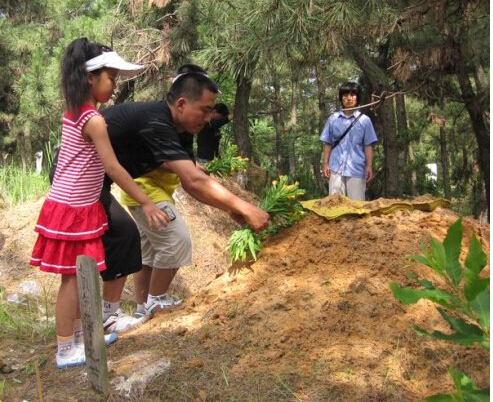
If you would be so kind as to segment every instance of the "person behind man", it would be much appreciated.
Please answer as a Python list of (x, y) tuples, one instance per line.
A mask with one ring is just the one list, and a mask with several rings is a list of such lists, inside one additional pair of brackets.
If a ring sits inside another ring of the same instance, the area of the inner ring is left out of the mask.
[(328, 119), (321, 134), (320, 139), (323, 143), (323, 176), (329, 179), (329, 195), (336, 194), (341, 194), (355, 200), (365, 200), (366, 183), (373, 179), (373, 144), (377, 142), (377, 137), (370, 118), (356, 109), (360, 102), (362, 88), (357, 82), (346, 82), (339, 88), (339, 99), (342, 106), (341, 110), (332, 114)]
[(233, 120), (233, 113), (230, 114), (227, 106), (223, 103), (217, 103), (214, 107), (212, 116), (210, 122), (201, 131), (197, 136), (197, 160), (201, 163), (206, 163), (217, 157), (218, 159), (220, 157), (219, 146), (221, 137), (220, 128), (226, 124)]
[[(118, 160), (135, 179), (156, 169), (177, 175), (184, 190), (199, 201), (228, 212), (229, 216), (240, 224), (247, 224), (258, 232), (266, 227), (270, 218), (266, 212), (230, 192), (214, 179), (196, 167), (193, 155), (188, 147), (183, 147), (210, 121), (218, 92), (218, 87), (205, 73), (187, 72), (176, 76), (165, 101), (152, 102), (124, 103), (104, 109), (102, 114), (106, 121), (111, 142)], [(140, 240), (136, 225), (110, 193), (110, 181), (106, 180), (101, 198), (109, 216), (109, 228), (103, 239), (107, 256), (106, 262), (107, 268), (103, 277), (103, 321), (107, 330), (114, 331), (120, 320), (125, 331), (147, 320), (147, 315), (137, 318), (110, 313), (109, 306), (113, 309), (119, 303), (127, 275), (141, 270)], [(109, 319), (111, 326), (106, 324)]]

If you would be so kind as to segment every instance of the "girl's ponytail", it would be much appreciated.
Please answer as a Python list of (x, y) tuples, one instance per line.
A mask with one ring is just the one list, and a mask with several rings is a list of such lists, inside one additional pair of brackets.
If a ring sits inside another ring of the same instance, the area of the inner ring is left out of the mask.
[(61, 80), (63, 95), (66, 102), (67, 109), (74, 117), (78, 116), (80, 108), (88, 99), (90, 95), (90, 90), (85, 62), (101, 54), (104, 51), (112, 50), (100, 44), (90, 42), (87, 38), (83, 37), (75, 40), (68, 45), (63, 57), (61, 67)]

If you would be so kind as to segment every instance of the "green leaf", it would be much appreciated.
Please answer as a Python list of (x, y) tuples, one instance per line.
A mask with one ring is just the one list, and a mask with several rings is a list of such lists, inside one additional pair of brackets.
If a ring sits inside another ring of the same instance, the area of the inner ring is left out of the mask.
[(460, 218), (448, 229), (446, 237), (443, 242), (446, 259), (445, 270), (452, 283), (456, 286), (460, 283), (462, 276), (462, 266), (459, 261), (461, 251), (462, 233), (462, 223)]
[(478, 321), (483, 328), (489, 327), (490, 323), (490, 289), (486, 289), (480, 293), (470, 304), (470, 305), (473, 310), (477, 315)]
[(451, 225), (443, 242), (443, 244), (447, 260), (450, 261), (458, 261), (460, 256), (461, 251), (462, 233), (462, 222), (460, 217), (455, 223)]
[(449, 278), (451, 279), (452, 283), (456, 286), (459, 284), (462, 278), (462, 273), (463, 269), (462, 266), (459, 261), (455, 260), (451, 261), (452, 260), (447, 259), (445, 269)]
[(487, 256), (482, 249), (481, 243), (477, 239), (475, 235), (473, 235), (466, 258), (465, 263), (466, 268), (467, 268), (478, 275), (487, 264)]
[(435, 289), (435, 288), (431, 281), (424, 279), (417, 279), (417, 282), (423, 286), (425, 288), (431, 290)]
[(435, 402), (446, 402), (450, 401), (457, 402), (483, 402), (489, 401), (489, 390), (480, 390), (477, 386), (471, 379), (464, 374), (457, 371), (452, 367), (450, 367), (449, 372), (453, 379), (456, 392), (452, 394), (438, 394), (425, 398), (426, 401)]
[(450, 315), (444, 309), (436, 307), (441, 315), (451, 328), (457, 332), (463, 334), (483, 337), (484, 333), (478, 326), (468, 323), (464, 319), (455, 317)]
[(487, 263), (487, 256), (483, 251), (481, 245), (474, 235), (473, 236), (465, 263), (466, 268), (464, 293), (467, 300), (470, 301), (474, 300), (478, 294), (482, 292), (489, 285), (489, 278), (480, 278), (479, 275)]
[(410, 259), (416, 261), (420, 263), (429, 267), (431, 267), (431, 263), (425, 256), (419, 255), (413, 255), (408, 258)]
[(489, 401), (489, 390), (481, 390), (468, 376), (463, 373), (457, 371), (454, 367), (450, 367), (449, 372), (453, 379), (455, 387), (457, 391), (457, 396), (462, 400), (466, 402), (476, 402)]
[(467, 300), (470, 301), (474, 300), (477, 296), (479, 294), (485, 290), (488, 286), (490, 282), (490, 278), (479, 278), (476, 274), (471, 271), (466, 271), (466, 277), (465, 275), (466, 283), (464, 289), (464, 293)]
[(428, 397), (426, 397), (425, 400), (427, 402), (455, 402), (457, 401), (455, 397), (453, 395), (449, 394), (438, 394)]
[(443, 244), (433, 238), (430, 241), (430, 245), (431, 251), (429, 256), (429, 260), (431, 256), (431, 268), (435, 270), (438, 273), (443, 276), (446, 266), (446, 260), (447, 262), (445, 251)]
[(413, 330), (420, 336), (427, 336), (435, 339), (447, 341), (457, 343), (462, 345), (467, 346), (471, 345), (475, 343), (480, 343), (484, 341), (484, 336), (480, 336), (467, 334), (459, 333), (446, 334), (439, 331), (428, 332), (422, 328), (418, 326), (413, 326)]
[(443, 306), (447, 307), (451, 307), (455, 304), (460, 304), (456, 297), (445, 291), (441, 289), (414, 289), (409, 287), (401, 288), (395, 283), (391, 283), (390, 286), (395, 298), (401, 302), (407, 305), (413, 304), (423, 298), (437, 303)]

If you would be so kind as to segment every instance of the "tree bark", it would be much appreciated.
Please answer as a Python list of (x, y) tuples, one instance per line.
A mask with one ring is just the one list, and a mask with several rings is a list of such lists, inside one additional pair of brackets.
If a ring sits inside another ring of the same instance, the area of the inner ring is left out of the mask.
[(409, 171), (407, 168), (408, 144), (408, 131), (407, 118), (404, 94), (399, 94), (395, 96), (396, 110), (396, 118), (398, 138), (397, 139), (398, 145), (403, 144), (399, 148), (399, 153), (397, 162), (400, 175), (400, 183), (399, 194), (404, 194), (406, 190), (411, 191), (406, 188), (406, 184), (411, 183)]
[(292, 67), (291, 88), (290, 116), (289, 125), (289, 135), (287, 141), (287, 153), (289, 165), (289, 175), (292, 176), (295, 174), (296, 168), (296, 158), (295, 145), (297, 130), (297, 110), (298, 102), (299, 80), (299, 66), (293, 63)]
[(415, 159), (414, 150), (411, 142), (408, 143), (407, 156), (407, 161), (408, 159), (410, 166), (411, 164), (410, 185), (410, 190), (411, 196), (416, 196), (417, 194), (417, 173), (415, 165)]
[[(317, 125), (319, 134), (321, 134), (329, 114), (328, 109), (325, 89), (328, 87), (327, 81), (321, 66), (318, 62), (315, 67), (315, 74), (317, 82), (317, 91), (319, 115)], [(321, 161), (323, 153), (321, 145), (319, 155), (315, 154), (313, 160), (314, 175), (318, 188), (323, 191), (328, 191), (328, 182), (322, 177), (321, 170)]]
[(478, 162), (484, 181), (485, 193), (488, 222), (490, 218), (490, 148), (489, 127), (485, 124), (485, 120), (484, 116), (486, 111), (481, 108), (481, 99), (476, 94), (473, 89), (465, 62), (462, 57), (459, 56), (457, 66), (457, 76), (465, 106), (471, 119), (472, 125), (478, 148)]
[(31, 130), (30, 123), (26, 122), (23, 126), (22, 130), (18, 132), (17, 137), (17, 149), (19, 153), (21, 160), (22, 168), (25, 170), (33, 166), (34, 166), (34, 153), (32, 152), (31, 139)]
[(235, 124), (234, 128), (235, 138), (241, 156), (251, 159), (252, 155), (252, 147), (249, 135), (248, 122), (248, 118), (249, 98), (252, 85), (252, 81), (250, 77), (239, 76), (236, 80), (237, 88), (235, 99)]
[[(378, 109), (376, 115), (381, 119), (384, 155), (384, 196), (390, 198), (400, 196), (399, 189), (400, 185), (399, 176), (399, 166), (398, 159), (400, 152), (400, 148), (397, 139), (397, 134), (395, 111), (395, 106), (392, 99), (386, 99)], [(368, 55), (364, 49), (356, 48), (352, 48), (352, 53), (355, 60), (358, 65), (370, 82), (374, 91), (378, 93), (391, 90), (389, 77), (387, 76), (386, 71), (378, 66)]]
[(282, 162), (281, 158), (282, 148), (282, 135), (284, 132), (284, 122), (281, 115), (281, 90), (280, 85), (279, 78), (274, 72), (273, 77), (272, 85), (274, 89), (274, 97), (272, 115), (273, 120), (275, 128), (275, 161), (276, 175), (279, 175), (282, 170)]
[(439, 129), (440, 139), (440, 154), (441, 158), (442, 178), (444, 195), (446, 199), (451, 199), (451, 190), (449, 168), (449, 157), (447, 147), (447, 141), (445, 128), (442, 124)]

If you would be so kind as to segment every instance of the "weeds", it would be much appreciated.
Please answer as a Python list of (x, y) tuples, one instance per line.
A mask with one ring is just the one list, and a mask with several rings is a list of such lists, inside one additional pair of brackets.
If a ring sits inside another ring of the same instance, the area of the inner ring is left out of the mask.
[(40, 310), (44, 309), (46, 306), (39, 305), (36, 299), (26, 297), (24, 304), (16, 303), (4, 302), (3, 291), (0, 291), (0, 338), (4, 339), (13, 338), (20, 340), (26, 340), (31, 341), (34, 339), (40, 339), (44, 340), (54, 337), (55, 333), (55, 326), (54, 321), (48, 318), (48, 312), (45, 310), (44, 316), (40, 314)]
[[(427, 299), (442, 307), (437, 307), (438, 312), (450, 327), (451, 333), (447, 334), (440, 331), (429, 332), (414, 324), (413, 328), (418, 335), (430, 337), (439, 340), (445, 340), (467, 346), (477, 343), (489, 351), (490, 345), (490, 299), (489, 278), (480, 275), (487, 262), (487, 257), (474, 234), (463, 266), (459, 260), (461, 251), (462, 233), (462, 223), (459, 218), (449, 229), (443, 243), (432, 237), (429, 250), (422, 246), (423, 255), (410, 256), (412, 259), (429, 267), (445, 280), (445, 288), (437, 288), (430, 280), (415, 278), (419, 288), (408, 287), (402, 288), (391, 282), (390, 287), (396, 299), (403, 303), (408, 305), (416, 303), (421, 299)], [(446, 395), (435, 395), (426, 399), (429, 401), (450, 401), (489, 400), (489, 390), (480, 390), (469, 377), (451, 367), (449, 371), (454, 381), (456, 393)]]
[(221, 177), (230, 176), (240, 171), (245, 171), (248, 167), (248, 158), (244, 158), (237, 156), (238, 148), (236, 145), (231, 145), (233, 146), (228, 147), (221, 158), (215, 158), (204, 167), (209, 173), (214, 174)]
[(13, 164), (0, 167), (0, 198), (3, 198), (9, 205), (16, 205), (34, 198), (36, 198), (45, 194), (49, 191), (49, 181), (47, 175), (39, 175), (33, 170), (26, 170)]

